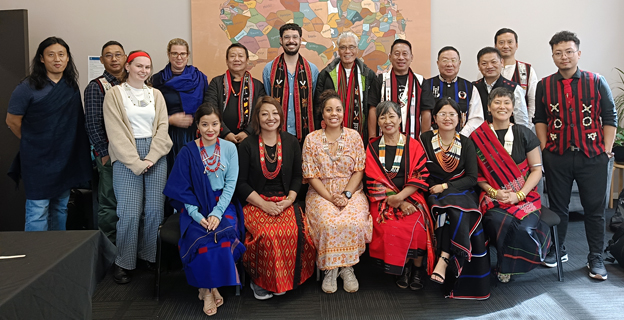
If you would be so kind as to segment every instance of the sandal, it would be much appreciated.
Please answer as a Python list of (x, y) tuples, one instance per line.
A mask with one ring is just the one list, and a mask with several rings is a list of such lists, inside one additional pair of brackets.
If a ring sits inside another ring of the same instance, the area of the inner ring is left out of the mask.
[(224, 300), (223, 298), (218, 291), (217, 288), (213, 288), (215, 289), (212, 289), (212, 294), (213, 294), (216, 306), (219, 307), (223, 305), (224, 304)]
[[(442, 279), (441, 281), (437, 280), (432, 277), (430, 277), (430, 280), (434, 282), (439, 284), (443, 284), (445, 280), (445, 276), (443, 276), (440, 274), (435, 272), (431, 274), (433, 275), (431, 276), (436, 276), (441, 279)], [(448, 267), (449, 263), (450, 263), (448, 258), (442, 256), (441, 255), (439, 259), (442, 259), (447, 265)]]
[(206, 315), (211, 316), (216, 314), (217, 312), (217, 306), (216, 306), (214, 297), (210, 289), (198, 289), (200, 290), (200, 294), (199, 298), (204, 301), (204, 305), (203, 310)]
[(412, 291), (421, 290), (424, 286), (421, 276), (422, 267), (414, 267), (410, 278), (409, 287)]

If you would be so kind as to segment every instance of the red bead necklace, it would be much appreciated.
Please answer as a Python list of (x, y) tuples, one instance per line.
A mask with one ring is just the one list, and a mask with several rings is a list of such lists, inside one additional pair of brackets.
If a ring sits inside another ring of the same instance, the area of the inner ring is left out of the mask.
[[(200, 153), (203, 165), (204, 165), (205, 169), (204, 173), (215, 172), (219, 169), (220, 165), (220, 143), (218, 137), (213, 154), (209, 157), (206, 151), (203, 143), (203, 139), (200, 138)], [(216, 164), (215, 168), (210, 167)]]
[(268, 153), (266, 151), (266, 146), (264, 143), (261, 135), (259, 135), (259, 148), (261, 167), (264, 175), (266, 179), (271, 180), (275, 179), (279, 173), (282, 165), (282, 151), (281, 138), (278, 133), (277, 141), (277, 145), (276, 152), (275, 156), (277, 157), (277, 165), (275, 171), (269, 172), (265, 161), (265, 157), (268, 157)]

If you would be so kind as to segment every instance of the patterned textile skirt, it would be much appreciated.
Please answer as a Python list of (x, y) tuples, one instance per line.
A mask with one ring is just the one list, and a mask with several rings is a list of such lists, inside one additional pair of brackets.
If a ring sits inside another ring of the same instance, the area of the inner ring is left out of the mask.
[(375, 259), (376, 263), (383, 267), (385, 272), (390, 274), (401, 275), (406, 259), (423, 256), (427, 248), (427, 236), (424, 215), (420, 209), (413, 214), (400, 218), (388, 219), (380, 223), (378, 219), (379, 214), (378, 207), (379, 202), (373, 202), (370, 206), (371, 216), (373, 220), (373, 231), (372, 240), (369, 246), (369, 253), (371, 257)]
[(486, 235), (496, 247), (497, 251), (498, 272), (505, 274), (521, 274), (529, 271), (541, 264), (547, 254), (551, 239), (550, 228), (544, 222), (540, 220), (540, 211), (535, 211), (520, 220), (501, 208), (495, 207), (486, 212), (483, 219), (483, 224)]
[(482, 217), (477, 204), (477, 195), (472, 189), (460, 191), (454, 188), (448, 188), (443, 193), (430, 195), (427, 201), (436, 220), (436, 238), (439, 245), (446, 240), (440, 237), (450, 237), (450, 262), (446, 272), (444, 287), (445, 296), (449, 298), (486, 300), (490, 295), (490, 265), (488, 248), (481, 222)]
[(187, 280), (190, 285), (199, 288), (218, 288), (224, 286), (232, 286), (240, 284), (236, 263), (244, 253), (245, 247), (239, 240), (236, 232), (238, 228), (237, 209), (240, 210), (240, 206), (230, 203), (224, 212), (221, 222), (215, 230), (209, 232), (190, 217), (186, 211), (180, 213), (180, 221), (181, 237), (179, 241), (180, 254)]
[(352, 196), (345, 207), (339, 208), (321, 196), (310, 186), (306, 198), (306, 214), (310, 225), (311, 235), (318, 252), (317, 265), (322, 271), (342, 267), (353, 266), (359, 262), (359, 257), (366, 250), (366, 243), (370, 243), (372, 235), (372, 220), (370, 215), (368, 201), (360, 184), (359, 188)]
[[(296, 203), (286, 209), (278, 216), (270, 216), (259, 208), (250, 204), (246, 205), (243, 209), (245, 220), (245, 226), (247, 230), (245, 244), (247, 250), (243, 256), (243, 263), (247, 272), (251, 277), (255, 284), (269, 291), (279, 293), (291, 290), (306, 281), (314, 272), (315, 249), (309, 234), (307, 222), (299, 205)], [(276, 202), (286, 199), (283, 195), (269, 197), (261, 195), (264, 200)]]

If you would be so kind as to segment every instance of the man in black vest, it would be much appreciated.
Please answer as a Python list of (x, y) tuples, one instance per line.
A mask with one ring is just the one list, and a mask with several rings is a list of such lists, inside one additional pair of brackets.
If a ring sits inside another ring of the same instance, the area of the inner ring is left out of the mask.
[(467, 137), (478, 127), (482, 124), (484, 118), (482, 102), (478, 91), (476, 90), (471, 82), (458, 76), (461, 63), (460, 55), (457, 49), (451, 46), (445, 46), (438, 53), (437, 65), (440, 74), (424, 81), (423, 86), (432, 92), (436, 102), (445, 97), (453, 99), (458, 103), (461, 110), (460, 122), (462, 123), (462, 129), (460, 133)]
[(503, 62), (501, 54), (498, 49), (491, 47), (485, 47), (479, 51), (477, 55), (478, 67), (483, 77), (473, 83), (477, 89), (482, 100), (485, 119), (490, 122), (492, 121), (491, 116), (487, 109), (487, 103), (491, 90), (498, 87), (505, 87), (514, 93), (514, 102), (513, 122), (524, 126), (531, 129), (534, 126), (529, 121), (526, 104), (524, 91), (519, 84), (504, 78), (501, 74), (503, 66)]
[[(613, 156), (612, 149), (618, 121), (613, 98), (606, 80), (598, 74), (580, 70), (577, 65), (581, 55), (579, 48), (580, 41), (574, 33), (567, 31), (561, 31), (553, 36), (550, 42), (553, 60), (558, 69), (557, 73), (544, 78), (538, 83), (536, 91), (536, 112), (535, 116), (536, 132), (541, 144), (550, 208), (560, 216), (561, 220), (558, 237), (562, 252), (561, 262), (568, 261), (568, 256), (563, 246), (567, 231), (569, 214), (568, 209), (573, 181), (577, 182), (584, 211), (584, 222), (589, 251), (587, 266), (592, 279), (607, 280), (607, 273), (601, 254), (604, 248), (605, 222), (604, 218), (609, 159)], [(552, 249), (543, 264), (549, 267), (555, 267), (558, 262)]]
[(126, 57), (123, 46), (118, 41), (108, 41), (102, 48), (100, 62), (104, 65), (105, 71), (101, 76), (90, 81), (84, 92), (86, 129), (94, 151), (99, 176), (98, 191), (98, 227), (114, 244), (116, 240), (116, 224), (118, 220), (116, 212), (116, 200), (113, 189), (112, 178), (112, 166), (108, 152), (108, 140), (104, 125), (103, 112), (103, 102), (107, 90), (118, 84), (123, 73)]
[(502, 28), (496, 32), (494, 42), (497, 49), (501, 52), (504, 62), (504, 66), (502, 72), (502, 76), (519, 84), (525, 91), (525, 98), (528, 110), (529, 119), (534, 118), (535, 108), (535, 92), (538, 79), (533, 67), (528, 63), (516, 60), (515, 54), (518, 49), (518, 36), (514, 30), (506, 28)]

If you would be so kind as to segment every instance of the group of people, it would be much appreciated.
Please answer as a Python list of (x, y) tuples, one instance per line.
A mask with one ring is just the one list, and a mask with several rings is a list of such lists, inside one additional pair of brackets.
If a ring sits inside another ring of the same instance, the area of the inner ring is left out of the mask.
[[(14, 165), (24, 181), (26, 193), (26, 230), (64, 230), (70, 187), (90, 179), (89, 140), (99, 173), (99, 227), (118, 247), (113, 274), (116, 283), (128, 283), (138, 262), (149, 265), (155, 262), (157, 228), (165, 217), (165, 201), (179, 217), (181, 236), (179, 250), (189, 284), (198, 288), (205, 314), (213, 315), (224, 301), (217, 288), (240, 284), (237, 262), (241, 260), (256, 298), (264, 300), (296, 288), (314, 274), (315, 266), (324, 272), (323, 292), (334, 293), (339, 276), (347, 293), (360, 289), (353, 267), (369, 245), (369, 254), (387, 273), (396, 275), (397, 287), (421, 290), (427, 277), (443, 286), (447, 298), (488, 299), (490, 267), (489, 244), (497, 249), (496, 275), (501, 282), (508, 282), (511, 276), (528, 272), (540, 264), (552, 267), (569, 259), (564, 246), (572, 181), (577, 181), (585, 211), (589, 277), (604, 280), (608, 277), (602, 258), (607, 167), (618, 121), (612, 96), (604, 77), (578, 69), (580, 41), (573, 32), (561, 31), (549, 41), (558, 72), (539, 81), (531, 65), (515, 59), (519, 39), (512, 29), (501, 29), (494, 35), (495, 46), (482, 48), (476, 56), (482, 78), (474, 82), (458, 77), (461, 62), (459, 51), (450, 45), (439, 50), (437, 61), (440, 74), (426, 80), (411, 69), (412, 47), (408, 40), (396, 39), (389, 52), (390, 70), (378, 75), (359, 58), (359, 37), (348, 31), (338, 36), (336, 58), (321, 70), (301, 56), (302, 28), (292, 22), (279, 27), (282, 53), (266, 65), (260, 82), (248, 70), (249, 53), (243, 44), (233, 43), (226, 51), (226, 72), (211, 79), (189, 63), (189, 44), (182, 39), (172, 39), (166, 48), (170, 63), (154, 75), (150, 54), (140, 50), (127, 53), (119, 42), (109, 41), (102, 48), (101, 59), (106, 71), (85, 88), (83, 115), (75, 66), (67, 43), (53, 36), (39, 44), (30, 76), (13, 91), (6, 122), (22, 143)], [(545, 172), (551, 209), (563, 218), (559, 228), (562, 261), (555, 259), (549, 228), (540, 218), (542, 205), (537, 188)]]

